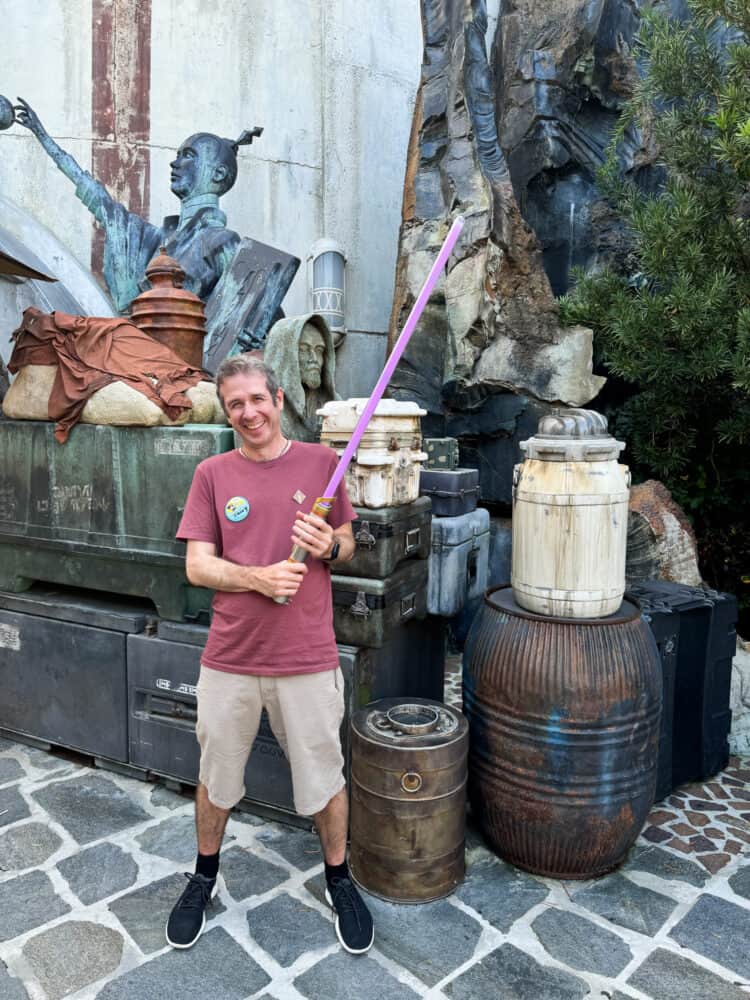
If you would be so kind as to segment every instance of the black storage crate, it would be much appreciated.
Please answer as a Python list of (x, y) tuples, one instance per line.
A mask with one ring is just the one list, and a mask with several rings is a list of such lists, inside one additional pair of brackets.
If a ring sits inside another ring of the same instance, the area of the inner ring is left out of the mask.
[(428, 560), (407, 560), (385, 580), (332, 575), (334, 626), (337, 642), (357, 646), (381, 647), (391, 638), (393, 630), (411, 621), (423, 619), (427, 613)]
[(479, 493), (479, 474), (477, 469), (465, 468), (457, 468), (451, 470), (423, 469), (420, 474), (420, 494), (431, 498), (433, 515), (437, 517), (454, 517), (476, 510)]
[[(196, 690), (202, 650), (208, 629), (160, 621), (156, 637), (131, 636), (128, 645), (129, 733), (129, 763), (153, 774), (191, 784), (198, 782), (199, 748), (195, 735)], [(359, 648), (339, 644), (339, 663), (344, 677), (346, 714), (342, 726), (342, 741), (348, 779), (349, 754), (348, 749), (349, 719), (353, 711), (376, 699), (389, 696), (426, 697), (442, 701), (444, 658), (444, 622), (439, 619), (428, 619), (403, 628), (381, 649)], [(274, 737), (264, 711), (260, 729), (245, 772), (246, 799), (242, 803), (249, 808), (289, 817), (294, 815), (291, 776), (287, 760)]]
[(737, 602), (734, 596), (714, 591), (661, 581), (646, 581), (632, 585), (625, 596), (642, 607), (660, 605), (671, 609), (679, 618), (677, 653), (675, 666), (672, 751), (672, 787), (713, 776), (728, 763), (728, 735), (731, 725), (730, 694), (732, 661), (736, 647)]
[(421, 497), (412, 503), (380, 509), (354, 508), (359, 518), (351, 524), (356, 546), (353, 560), (336, 566), (336, 576), (370, 577), (384, 579), (392, 574), (403, 561), (409, 559), (428, 559), (430, 552), (431, 526), (431, 503), (429, 498)]
[(41, 589), (18, 594), (0, 593), (0, 677), (3, 683), (0, 698), (0, 730), (80, 751), (95, 757), (124, 763), (128, 760), (127, 711), (126, 635), (141, 632), (150, 621), (145, 607), (78, 593)]

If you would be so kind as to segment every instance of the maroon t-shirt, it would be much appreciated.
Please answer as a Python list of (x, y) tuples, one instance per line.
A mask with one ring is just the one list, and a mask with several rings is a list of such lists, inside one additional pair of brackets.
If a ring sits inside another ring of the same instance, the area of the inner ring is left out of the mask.
[[(288, 558), (292, 547), (291, 534), (297, 510), (309, 512), (316, 498), (322, 494), (337, 464), (336, 452), (322, 445), (293, 442), (285, 455), (267, 462), (252, 462), (236, 450), (209, 458), (197, 466), (177, 534), (177, 538), (215, 543), (218, 556), (240, 565), (266, 566)], [(216, 592), (213, 601), (213, 617), (202, 661), (208, 667), (228, 672), (261, 675), (302, 674), (337, 668), (338, 656), (333, 627), (332, 597), (329, 566), (311, 555), (307, 561), (308, 571), (296, 596), (283, 606), (256, 592)], [(327, 522), (335, 529), (357, 517), (342, 482)]]

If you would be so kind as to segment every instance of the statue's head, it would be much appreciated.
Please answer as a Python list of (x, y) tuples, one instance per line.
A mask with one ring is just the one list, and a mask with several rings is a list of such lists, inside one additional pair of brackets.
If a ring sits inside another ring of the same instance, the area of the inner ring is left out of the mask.
[(170, 165), (171, 173), (171, 191), (182, 200), (196, 195), (213, 194), (221, 196), (231, 189), (237, 178), (237, 151), (239, 146), (251, 143), (253, 138), (263, 131), (257, 127), (250, 131), (245, 131), (235, 142), (210, 133), (198, 133), (191, 136), (182, 143)]
[(323, 335), (318, 328), (308, 322), (303, 329), (299, 339), (298, 354), (300, 377), (304, 386), (311, 389), (319, 389), (322, 379), (322, 371), (326, 353), (326, 343)]
[(311, 423), (306, 425), (307, 400), (312, 398), (318, 406), (337, 397), (335, 390), (335, 352), (331, 333), (323, 317), (317, 313), (284, 318), (273, 325), (267, 337), (263, 356), (264, 362), (273, 368), (284, 388), (285, 407), (282, 422), (285, 434), (300, 440), (315, 440), (318, 428)]

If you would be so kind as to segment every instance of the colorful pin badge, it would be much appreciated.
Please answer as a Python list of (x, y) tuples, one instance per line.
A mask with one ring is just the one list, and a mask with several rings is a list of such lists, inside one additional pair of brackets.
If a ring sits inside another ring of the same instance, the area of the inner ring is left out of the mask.
[(230, 522), (238, 522), (244, 520), (248, 515), (250, 511), (250, 505), (247, 499), (240, 496), (236, 496), (227, 501), (224, 511), (227, 518)]

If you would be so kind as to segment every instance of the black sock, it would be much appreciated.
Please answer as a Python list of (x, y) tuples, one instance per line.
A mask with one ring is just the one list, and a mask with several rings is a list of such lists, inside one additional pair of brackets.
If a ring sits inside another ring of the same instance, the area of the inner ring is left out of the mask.
[(215, 854), (209, 855), (198, 853), (195, 869), (196, 874), (199, 874), (209, 879), (216, 879), (218, 873), (219, 863), (219, 850)]
[(329, 865), (326, 861), (325, 866), (325, 873), (326, 881), (330, 885), (333, 878), (349, 878), (349, 871), (347, 862), (345, 859), (340, 865)]

